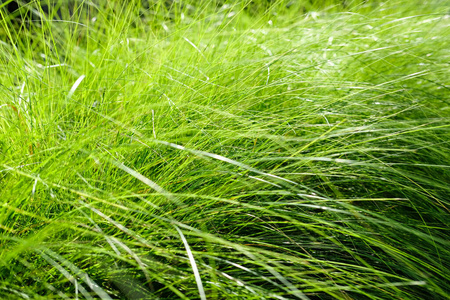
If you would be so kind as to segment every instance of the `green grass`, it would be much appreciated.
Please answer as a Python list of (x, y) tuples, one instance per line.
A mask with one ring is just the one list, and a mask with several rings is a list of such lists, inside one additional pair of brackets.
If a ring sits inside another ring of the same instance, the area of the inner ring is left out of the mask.
[[(0, 299), (11, 299), (329, 299), (447, 299), (449, 292), (450, 111), (449, 106), (450, 17), (445, 1), (345, 1), (328, 1), (312, 4), (308, 1), (275, 1), (153, 1), (147, 8), (131, 0), (76, 3), (72, 15), (63, 9), (63, 21), (43, 15), (39, 21), (21, 23), (2, 11), (0, 38)], [(29, 4), (39, 13), (38, 4)]]

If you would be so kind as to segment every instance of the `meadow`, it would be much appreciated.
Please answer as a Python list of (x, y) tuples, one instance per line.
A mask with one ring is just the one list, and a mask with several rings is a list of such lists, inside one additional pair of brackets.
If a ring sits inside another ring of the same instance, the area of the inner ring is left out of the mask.
[(70, 1), (66, 4), (30, 1), (14, 12), (6, 11), (7, 0), (0, 4), (0, 299), (231, 299), (449, 299), (450, 289), (449, 197), (450, 193), (450, 26), (449, 5), (443, 0), (342, 1), (228, 0), (126, 0)]

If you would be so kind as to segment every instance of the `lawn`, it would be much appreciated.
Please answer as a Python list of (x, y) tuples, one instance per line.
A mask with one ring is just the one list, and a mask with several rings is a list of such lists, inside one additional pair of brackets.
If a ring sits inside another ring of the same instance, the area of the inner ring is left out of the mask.
[(9, 0), (0, 5), (0, 299), (232, 299), (448, 299), (450, 291), (450, 149), (450, 19), (448, 2), (437, 0), (348, 1), (222, 0), (103, 0), (58, 2), (31, 1), (12, 13), (6, 10)]

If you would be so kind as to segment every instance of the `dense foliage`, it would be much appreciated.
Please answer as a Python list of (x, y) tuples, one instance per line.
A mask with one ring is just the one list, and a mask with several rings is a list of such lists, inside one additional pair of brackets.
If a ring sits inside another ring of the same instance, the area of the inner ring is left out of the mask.
[(450, 183), (449, 15), (445, 0), (354, 1), (118, 1), (25, 1), (12, 11), (5, 0), (1, 6), (0, 40), (0, 298), (5, 299), (97, 299), (445, 299), (449, 292), (449, 205)]

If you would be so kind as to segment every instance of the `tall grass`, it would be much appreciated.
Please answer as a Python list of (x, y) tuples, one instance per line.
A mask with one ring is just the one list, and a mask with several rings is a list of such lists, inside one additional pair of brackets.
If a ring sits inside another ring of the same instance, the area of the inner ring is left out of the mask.
[(337, 1), (315, 4), (308, 1), (157, 1), (144, 3), (131, 1), (74, 2), (57, 13), (58, 5), (46, 15), (37, 2), (26, 5), (38, 18), (1, 13), (0, 38), (0, 296), (5, 299), (97, 299), (445, 299), (449, 292), (449, 200), (450, 187), (449, 34), (449, 15), (445, 1)]

